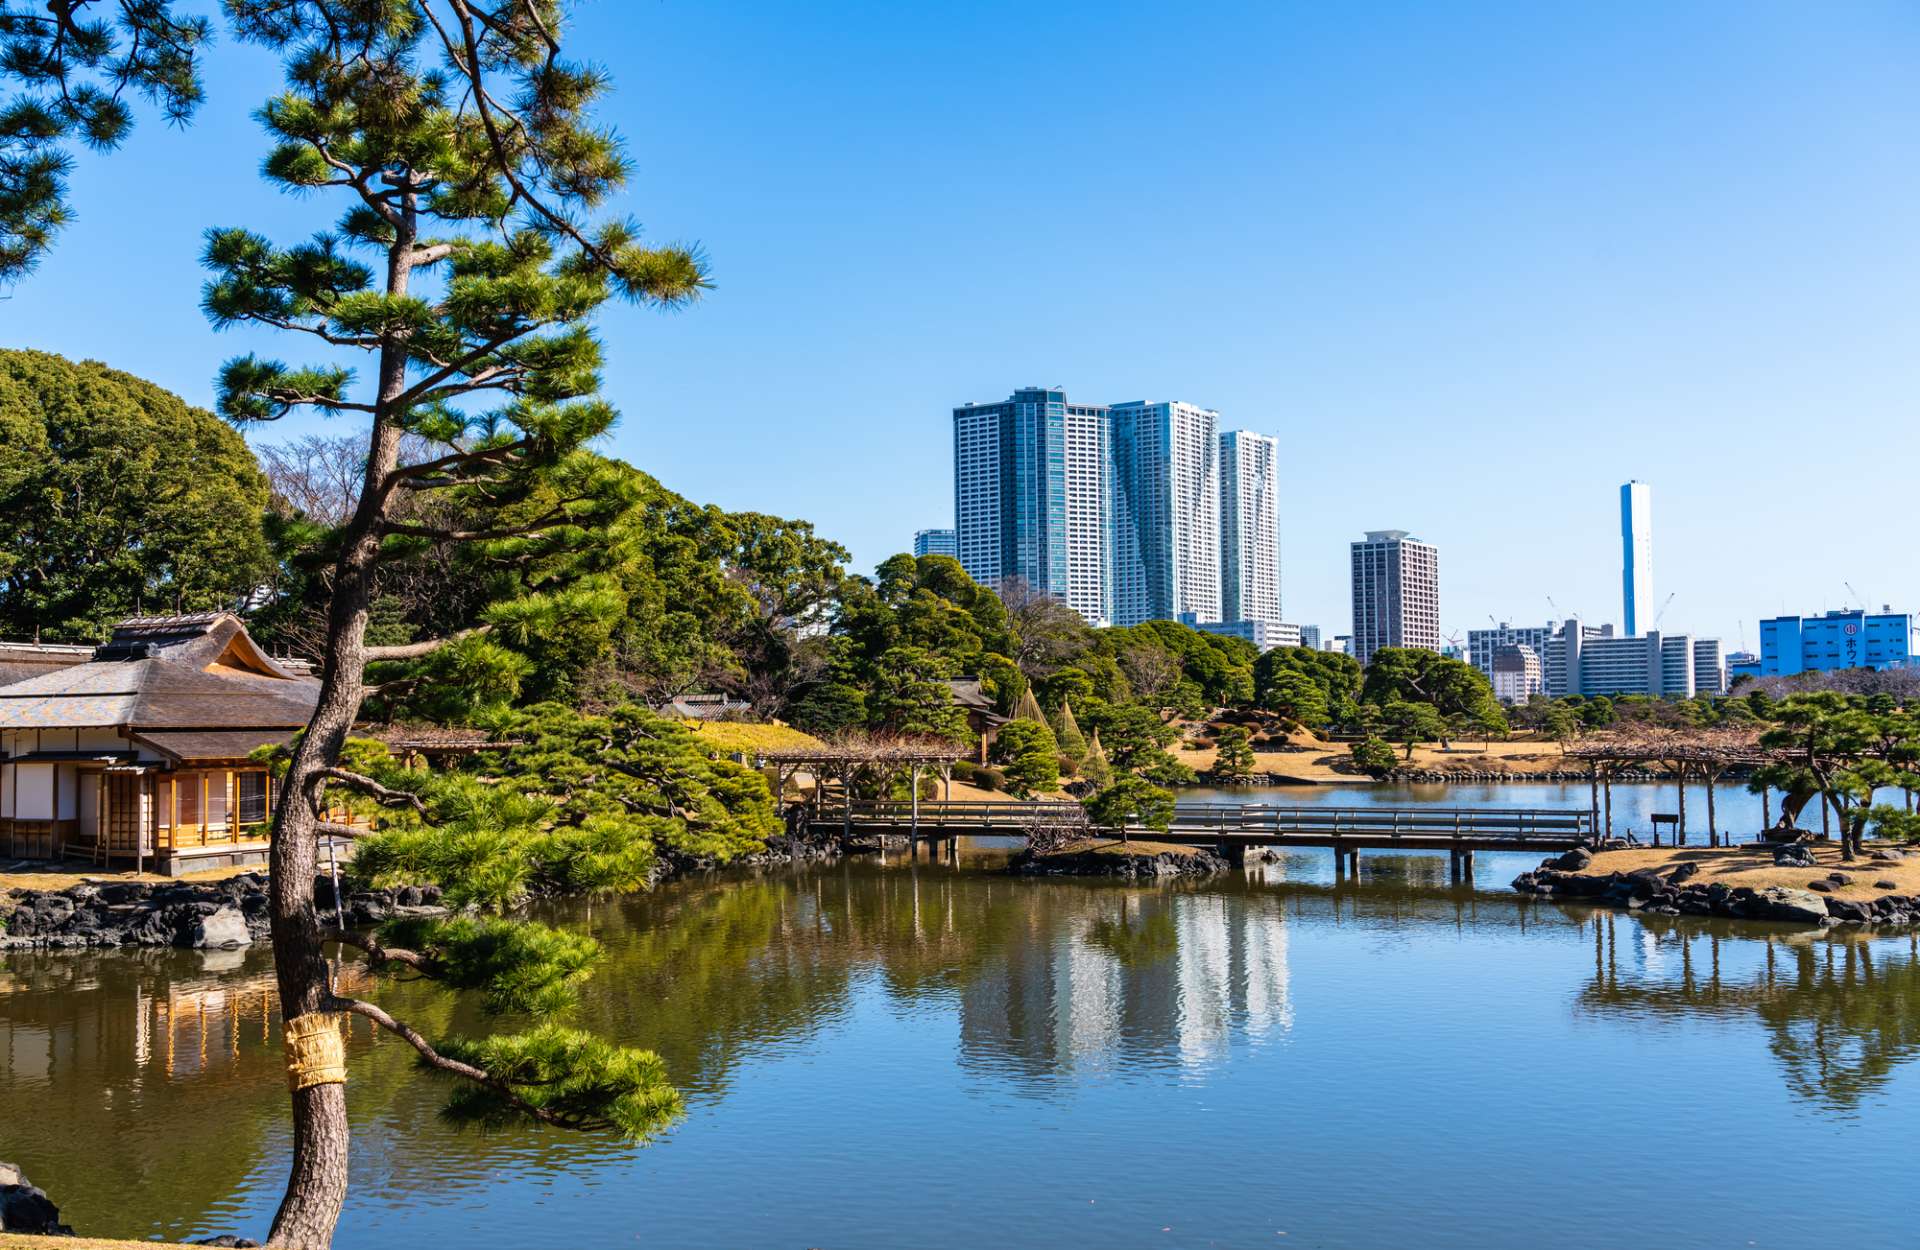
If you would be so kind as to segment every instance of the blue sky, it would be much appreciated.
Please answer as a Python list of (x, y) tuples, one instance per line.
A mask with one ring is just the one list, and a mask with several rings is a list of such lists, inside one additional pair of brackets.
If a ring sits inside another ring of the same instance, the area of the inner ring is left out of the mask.
[[(700, 241), (712, 258), (718, 289), (695, 309), (667, 315), (623, 307), (604, 318), (607, 392), (624, 414), (610, 449), (698, 500), (810, 518), (865, 569), (951, 517), (950, 408), (1036, 383), (1091, 401), (1184, 399), (1283, 439), (1285, 615), (1346, 633), (1346, 544), (1367, 528), (1407, 528), (1440, 545), (1445, 631), (1564, 613), (1619, 620), (1618, 483), (1633, 476), (1655, 484), (1657, 599), (1678, 592), (1661, 625), (1757, 643), (1757, 617), (1840, 606), (1849, 593), (1920, 609), (1910, 522), (1920, 310), (1920, 9), (1899, 3), (1127, 4), (826, 5), (599, 1), (580, 5), (576, 37), (616, 80), (610, 111), (638, 165), (627, 207), (659, 238)], [(211, 332), (197, 308), (199, 233), (210, 224), (251, 224), (289, 242), (332, 221), (335, 205), (276, 194), (256, 177), (264, 145), (248, 113), (276, 86), (276, 68), (256, 51), (222, 46), (207, 107), (190, 131), (145, 124), (123, 153), (84, 161), (74, 181), (80, 218), (42, 269), (0, 304), (0, 341), (105, 360), (207, 403), (219, 360), (252, 347), (297, 359), (298, 345)], [(255, 434), (261, 443), (305, 432), (291, 423)]]

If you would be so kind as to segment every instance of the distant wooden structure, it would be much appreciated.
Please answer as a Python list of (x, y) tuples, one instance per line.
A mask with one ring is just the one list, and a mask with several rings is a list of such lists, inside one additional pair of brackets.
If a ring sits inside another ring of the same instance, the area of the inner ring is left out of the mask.
[(987, 764), (989, 750), (1002, 728), (1014, 718), (998, 712), (996, 701), (985, 693), (982, 679), (976, 676), (966, 676), (952, 679), (947, 682), (954, 703), (962, 710), (977, 744), (977, 763), (983, 766)]
[[(1677, 807), (1669, 824), (1676, 845), (1685, 845), (1688, 836), (1686, 790), (1689, 781), (1701, 781), (1706, 787), (1708, 845), (1720, 846), (1722, 837), (1717, 825), (1716, 786), (1726, 772), (1762, 766), (1780, 759), (1782, 754), (1760, 746), (1758, 731), (1740, 728), (1684, 730), (1651, 730), (1574, 745), (1565, 752), (1567, 758), (1585, 761), (1589, 768), (1593, 822), (1604, 839), (1614, 836), (1611, 787), (1616, 776), (1623, 771), (1663, 770), (1676, 783)], [(1763, 824), (1771, 821), (1769, 797), (1763, 793)], [(1658, 845), (1657, 825), (1652, 835)]]
[(952, 768), (969, 753), (953, 743), (938, 738), (846, 736), (817, 747), (785, 749), (762, 752), (755, 757), (757, 766), (772, 773), (774, 791), (784, 811), (787, 782), (804, 773), (814, 780), (813, 794), (804, 806), (810, 810), (809, 822), (822, 822), (830, 812), (838, 814), (844, 836), (852, 834), (857, 785), (872, 783), (885, 794), (902, 775), (908, 779), (909, 836), (919, 836), (920, 779), (931, 771), (942, 779), (944, 799), (951, 799)]

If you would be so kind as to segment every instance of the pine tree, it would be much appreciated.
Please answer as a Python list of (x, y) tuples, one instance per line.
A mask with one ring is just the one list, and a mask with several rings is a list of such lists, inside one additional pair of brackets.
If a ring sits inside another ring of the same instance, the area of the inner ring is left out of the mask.
[(1113, 776), (1112, 770), (1100, 742), (1097, 726), (1089, 740), (1087, 757), (1082, 769), (1083, 776), (1098, 789), (1102, 789), (1111, 784)]
[(1070, 701), (1062, 700), (1060, 713), (1056, 727), (1056, 738), (1062, 755), (1076, 771), (1084, 767), (1089, 753), (1088, 743), (1079, 726), (1071, 708)]
[[(484, 1121), (509, 1112), (549, 1123), (645, 1133), (667, 1110), (645, 1057), (554, 1026), (441, 1050), (372, 1004), (333, 995), (313, 887), (324, 793), (330, 784), (487, 836), (539, 816), (528, 796), (472, 785), (425, 799), (339, 765), (374, 663), (382, 684), (427, 678), (444, 689), (475, 680), (505, 692), (518, 671), (509, 643), (558, 634), (608, 610), (606, 596), (533, 586), (458, 633), (401, 645), (369, 646), (365, 634), (381, 565), (427, 545), (485, 544), (510, 562), (550, 559), (557, 548), (585, 548), (608, 514), (599, 474), (577, 451), (612, 425), (613, 410), (596, 397), (601, 353), (588, 321), (612, 297), (659, 305), (685, 304), (708, 285), (703, 262), (690, 248), (644, 246), (630, 223), (589, 220), (628, 174), (617, 140), (588, 113), (607, 85), (602, 73), (565, 59), (559, 0), (227, 0), (235, 34), (282, 57), (287, 85), (259, 114), (273, 141), (263, 174), (296, 194), (345, 200), (337, 225), (286, 248), (244, 228), (209, 231), (204, 306), (216, 326), (251, 325), (306, 335), (322, 358), (298, 367), (246, 355), (226, 363), (217, 388), (221, 414), (237, 422), (272, 421), (299, 409), (359, 420), (367, 432), (364, 476), (352, 517), (336, 534), (318, 709), (292, 755), (274, 816), (270, 908), (281, 1009), (292, 1037), (315, 1014), (353, 1011), (404, 1037), (428, 1065), (472, 1082), (461, 1102)], [(329, 1243), (347, 1185), (348, 1133), (343, 1086), (323, 1081), (293, 1093), (293, 1169), (269, 1244), (315, 1246)], [(411, 934), (425, 949), (373, 943), (368, 955), (466, 985), (482, 966), (510, 980), (518, 967), (542, 969), (543, 984), (569, 985), (579, 952), (544, 937), (523, 947), (503, 930), (452, 925)], [(402, 462), (402, 440), (412, 437), (436, 448), (426, 459)], [(367, 362), (364, 381), (346, 361)]]

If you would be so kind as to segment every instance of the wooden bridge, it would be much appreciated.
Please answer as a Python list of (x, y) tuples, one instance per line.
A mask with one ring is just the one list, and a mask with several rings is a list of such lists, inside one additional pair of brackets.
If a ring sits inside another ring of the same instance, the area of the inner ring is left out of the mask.
[[(1449, 850), (1455, 879), (1471, 879), (1477, 850), (1554, 853), (1594, 843), (1594, 821), (1588, 810), (1503, 808), (1391, 807), (1339, 807), (1312, 805), (1178, 803), (1171, 828), (1162, 832), (1135, 826), (1119, 832), (1124, 837), (1213, 848), (1234, 863), (1244, 863), (1248, 847), (1324, 847), (1335, 851), (1336, 876), (1357, 871), (1360, 850)], [(1041, 829), (1084, 828), (1093, 833), (1083, 808), (1075, 802), (856, 801), (836, 812), (821, 812), (812, 823), (816, 830), (849, 836), (878, 834), (910, 837), (915, 846), (922, 840), (953, 850), (960, 836), (1026, 837)]]

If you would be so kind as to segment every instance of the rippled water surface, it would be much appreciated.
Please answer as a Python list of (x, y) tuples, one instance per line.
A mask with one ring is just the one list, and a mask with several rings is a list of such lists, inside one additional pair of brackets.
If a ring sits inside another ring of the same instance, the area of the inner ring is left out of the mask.
[[(1912, 1246), (1920, 1242), (1906, 1200), (1920, 1105), (1920, 959), (1911, 938), (1842, 938), (1701, 921), (1643, 920), (1517, 899), (1503, 884), (1537, 858), (1483, 856), (1478, 892), (1447, 887), (1445, 856), (1365, 856), (1359, 881), (1334, 887), (1326, 853), (1305, 852), (1200, 887), (1006, 879), (983, 853), (954, 867), (904, 861), (682, 882), (644, 898), (562, 911), (608, 946), (584, 1022), (663, 1053), (691, 1108), (683, 1124), (647, 1150), (561, 1133), (458, 1134), (436, 1121), (439, 1090), (398, 1046), (355, 1027), (350, 1092), (356, 1167), (340, 1247), (1163, 1247)], [(20, 1162), (82, 1232), (137, 1237), (265, 1232), (286, 1167), (285, 1114), (267, 952), (11, 956), (0, 967), (0, 1156)], [(416, 984), (375, 991), (429, 1033), (476, 1025), (460, 1004)], [(1580, 805), (1583, 786), (1443, 793), (1447, 802)]]

